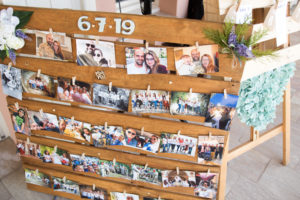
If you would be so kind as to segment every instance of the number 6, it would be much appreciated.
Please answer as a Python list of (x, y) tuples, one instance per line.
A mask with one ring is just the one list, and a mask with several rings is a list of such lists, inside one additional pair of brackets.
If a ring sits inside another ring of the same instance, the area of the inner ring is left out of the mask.
[(91, 26), (90, 22), (86, 21), (82, 21), (85, 19), (88, 19), (88, 16), (81, 16), (78, 20), (78, 28), (82, 31), (87, 31), (89, 30)]

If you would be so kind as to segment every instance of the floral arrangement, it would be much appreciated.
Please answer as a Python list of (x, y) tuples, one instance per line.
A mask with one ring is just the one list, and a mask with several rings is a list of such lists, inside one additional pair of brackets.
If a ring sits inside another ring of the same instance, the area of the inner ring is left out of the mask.
[(21, 49), (25, 44), (24, 38), (25, 39), (30, 40), (30, 38), (26, 35), (22, 29), (28, 22), (33, 12), (29, 11), (13, 11), (13, 8), (9, 7), (9, 8), (1, 10), (0, 13), (0, 57), (2, 61), (7, 57), (9, 57), (14, 64), (16, 63), (16, 50)]
[(263, 56), (274, 55), (274, 50), (268, 50), (262, 51), (258, 49), (255, 45), (262, 37), (266, 35), (267, 31), (265, 30), (261, 30), (254, 33), (247, 37), (247, 34), (249, 34), (249, 30), (251, 26), (245, 22), (246, 23), (240, 24), (236, 24), (236, 25), (231, 22), (225, 22), (224, 26), (222, 31), (217, 30), (213, 29), (204, 29), (204, 33), (206, 37), (214, 42), (219, 45), (221, 54), (222, 53), (228, 54), (233, 57), (234, 65), (237, 65), (237, 60), (241, 66), (241, 62), (245, 60)]
[(281, 67), (252, 78), (245, 81), (241, 83), (239, 94), (239, 99), (237, 107), (237, 112), (239, 117), (241, 121), (245, 123), (249, 126), (253, 126), (256, 130), (260, 131), (266, 128), (269, 123), (272, 123), (276, 113), (276, 106), (282, 102), (285, 89), (286, 85), (290, 79), (293, 75), (295, 70), (295, 63), (291, 63)]

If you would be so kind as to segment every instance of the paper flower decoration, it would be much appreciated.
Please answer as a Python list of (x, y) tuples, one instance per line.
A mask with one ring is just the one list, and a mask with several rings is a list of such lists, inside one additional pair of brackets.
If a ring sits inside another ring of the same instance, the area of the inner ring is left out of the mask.
[(12, 7), (10, 7), (6, 9), (2, 9), (0, 12), (0, 57), (3, 61), (8, 56), (15, 65), (16, 59), (16, 55), (15, 51), (22, 48), (25, 44), (24, 38), (25, 39), (31, 39), (19, 28), (23, 28), (23, 27), (29, 20), (33, 12), (25, 11), (18, 11), (14, 12)]
[(286, 86), (291, 77), (293, 76), (295, 68), (295, 63), (291, 63), (281, 67), (252, 78), (245, 81), (241, 83), (239, 95), (239, 99), (237, 109), (238, 116), (242, 122), (246, 123), (249, 126), (253, 126), (256, 130), (260, 131), (266, 128), (269, 123), (272, 123), (276, 113), (276, 106), (282, 102), (285, 89)]

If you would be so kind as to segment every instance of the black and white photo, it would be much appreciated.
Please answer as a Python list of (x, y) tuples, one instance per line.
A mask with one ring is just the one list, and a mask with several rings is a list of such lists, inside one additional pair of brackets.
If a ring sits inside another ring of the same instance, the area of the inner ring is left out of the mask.
[(2, 85), (3, 93), (9, 96), (22, 100), (22, 94), (21, 75), (21, 70), (17, 68), (13, 67), (9, 68), (11, 69), (9, 70), (7, 65), (1, 64), (0, 63), (0, 68), (2, 81)]

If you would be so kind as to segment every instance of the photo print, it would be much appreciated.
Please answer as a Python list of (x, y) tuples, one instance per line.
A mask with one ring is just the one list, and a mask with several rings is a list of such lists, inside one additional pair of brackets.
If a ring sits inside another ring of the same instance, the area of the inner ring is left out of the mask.
[(95, 200), (108, 200), (108, 195), (106, 190), (98, 187), (95, 187), (95, 190), (93, 190), (93, 186), (84, 185), (80, 185), (79, 188), (80, 188), (80, 192), (81, 198), (83, 198)]
[(64, 101), (77, 102), (91, 105), (92, 104), (91, 95), (91, 85), (87, 83), (79, 81), (75, 81), (75, 85), (72, 84), (72, 79), (70, 79), (58, 77), (58, 81), (57, 94), (58, 99)]
[(150, 90), (148, 93), (147, 90), (132, 90), (131, 94), (132, 108), (132, 112), (141, 113), (165, 113), (169, 112), (169, 107), (170, 109), (169, 102), (169, 93), (168, 91)]
[(114, 43), (110, 42), (98, 41), (92, 40), (76, 39), (77, 59), (77, 64), (81, 66), (94, 66), (109, 67), (116, 68), (115, 54)]
[(134, 194), (121, 193), (117, 192), (110, 192), (111, 200), (139, 200), (139, 196)]
[(42, 130), (58, 132), (59, 134), (59, 128), (58, 123), (57, 116), (53, 114), (33, 111), (28, 111), (28, 113), (30, 128), (32, 130)]
[(45, 187), (47, 187), (51, 188), (50, 181), (50, 180), (49, 176), (43, 173), (39, 172), (35, 171), (37, 170), (25, 169), (25, 179), (26, 183), (33, 184)]
[(201, 116), (205, 117), (206, 114), (210, 96), (211, 95), (198, 93), (180, 92), (171, 92), (171, 103), (170, 110), (171, 114), (186, 115)]
[(21, 70), (17, 68), (13, 67), (10, 68), (10, 70), (8, 70), (8, 66), (3, 64), (0, 64), (0, 69), (2, 81), (2, 85), (3, 93), (9, 96), (22, 100), (22, 96), (21, 75)]
[(143, 200), (165, 200), (167, 199), (158, 198), (144, 197)]
[(13, 125), (15, 131), (19, 133), (25, 134), (26, 135), (30, 135), (31, 133), (30, 129), (28, 116), (27, 109), (28, 108), (18, 106), (17, 108), (16, 105), (8, 105), (8, 108), (10, 112)]
[(53, 187), (54, 191), (70, 193), (72, 194), (79, 195), (80, 192), (78, 183), (67, 179), (65, 181), (61, 178), (56, 177), (52, 177), (53, 183)]
[(222, 160), (224, 145), (224, 136), (211, 136), (209, 139), (209, 136), (199, 136), (198, 139), (198, 163), (203, 164), (209, 164), (213, 165), (217, 164), (221, 164)]
[(194, 75), (208, 73), (214, 73), (219, 71), (218, 45), (203, 45), (205, 46), (191, 47), (182, 47), (174, 48), (175, 62), (176, 69), (178, 74), (181, 75)]
[(185, 155), (190, 156), (195, 156), (196, 149), (197, 145), (197, 139), (192, 137), (185, 136), (176, 134), (164, 133), (161, 134), (160, 152), (165, 153), (172, 153)]
[(107, 141), (106, 136), (105, 127), (103, 126), (91, 126), (91, 138), (94, 146), (97, 147), (102, 147), (106, 145), (106, 139)]
[(126, 145), (125, 137), (123, 129), (121, 126), (108, 126), (106, 132), (106, 145)]
[(40, 145), (33, 143), (17, 139), (17, 155), (19, 155), (32, 158), (40, 159), (41, 155), (40, 149)]
[(67, 118), (63, 117), (59, 117), (59, 127), (60, 133), (66, 136), (74, 138), (80, 140), (85, 140), (89, 142), (91, 142), (91, 125), (88, 123), (84, 123), (80, 121), (74, 120)]
[(104, 177), (114, 177), (118, 178), (131, 179), (130, 175), (131, 171), (130, 166), (127, 165), (122, 163), (116, 162), (115, 161), (115, 165), (113, 161), (101, 160), (100, 160), (100, 167), (99, 165), (100, 171), (100, 175)]
[(198, 172), (200, 173), (196, 173), (196, 186), (194, 190), (196, 196), (203, 197), (203, 198), (216, 199), (217, 192), (218, 188), (218, 181), (219, 175), (216, 173), (212, 173), (202, 172), (204, 173)]
[(109, 92), (109, 85), (93, 84), (93, 105), (116, 109), (124, 111), (128, 111), (129, 99), (130, 90), (129, 89), (119, 88), (113, 86)]
[(52, 33), (44, 31), (37, 31), (35, 32), (36, 36), (36, 54), (38, 57), (51, 59), (62, 60), (73, 60), (71, 38), (67, 37), (65, 33), (56, 33), (58, 32)]
[(163, 187), (179, 187), (177, 186), (186, 187), (194, 187), (196, 183), (195, 174), (195, 172), (189, 171), (179, 171), (178, 175), (177, 172), (177, 170), (162, 170), (161, 173), (162, 173), (162, 177)]
[(128, 128), (125, 132), (125, 136), (126, 146), (128, 146), (151, 152), (153, 153), (157, 153), (159, 148), (160, 141), (159, 137), (151, 133), (143, 131), (145, 132), (142, 133), (141, 130), (131, 129), (133, 128)]
[(72, 167), (74, 171), (83, 172), (87, 172), (99, 174), (99, 159), (95, 157), (84, 156), (80, 155), (70, 154), (71, 161), (72, 163)]
[(169, 72), (167, 66), (167, 50), (166, 48), (154, 47), (149, 47), (147, 51), (144, 47), (126, 47), (125, 50), (126, 60), (127, 74), (168, 74)]
[(41, 73), (39, 77), (37, 76), (37, 72), (22, 70), (22, 84), (23, 90), (24, 92), (39, 95), (53, 97), (55, 97), (55, 91), (54, 78), (47, 75), (42, 74)]
[(142, 166), (141, 165), (131, 164), (131, 174), (132, 180), (140, 181), (149, 183), (157, 185), (161, 185), (162, 181), (161, 172), (161, 170), (153, 168)]
[(229, 94), (227, 94), (227, 98), (226, 99), (223, 93), (214, 93), (212, 94), (211, 95), (208, 110), (205, 121), (207, 126), (228, 131), (230, 130), (230, 125), (235, 113), (238, 100), (238, 96)]
[(26, 156), (26, 142), (22, 140), (18, 139), (17, 139), (16, 143), (16, 147), (17, 151), (16, 152), (18, 156)]
[(43, 162), (47, 163), (51, 163), (60, 165), (64, 165), (69, 166), (70, 164), (70, 160), (67, 151), (63, 150), (59, 148), (58, 147), (55, 152), (55, 149), (55, 148), (43, 145), (40, 145), (40, 158)]

